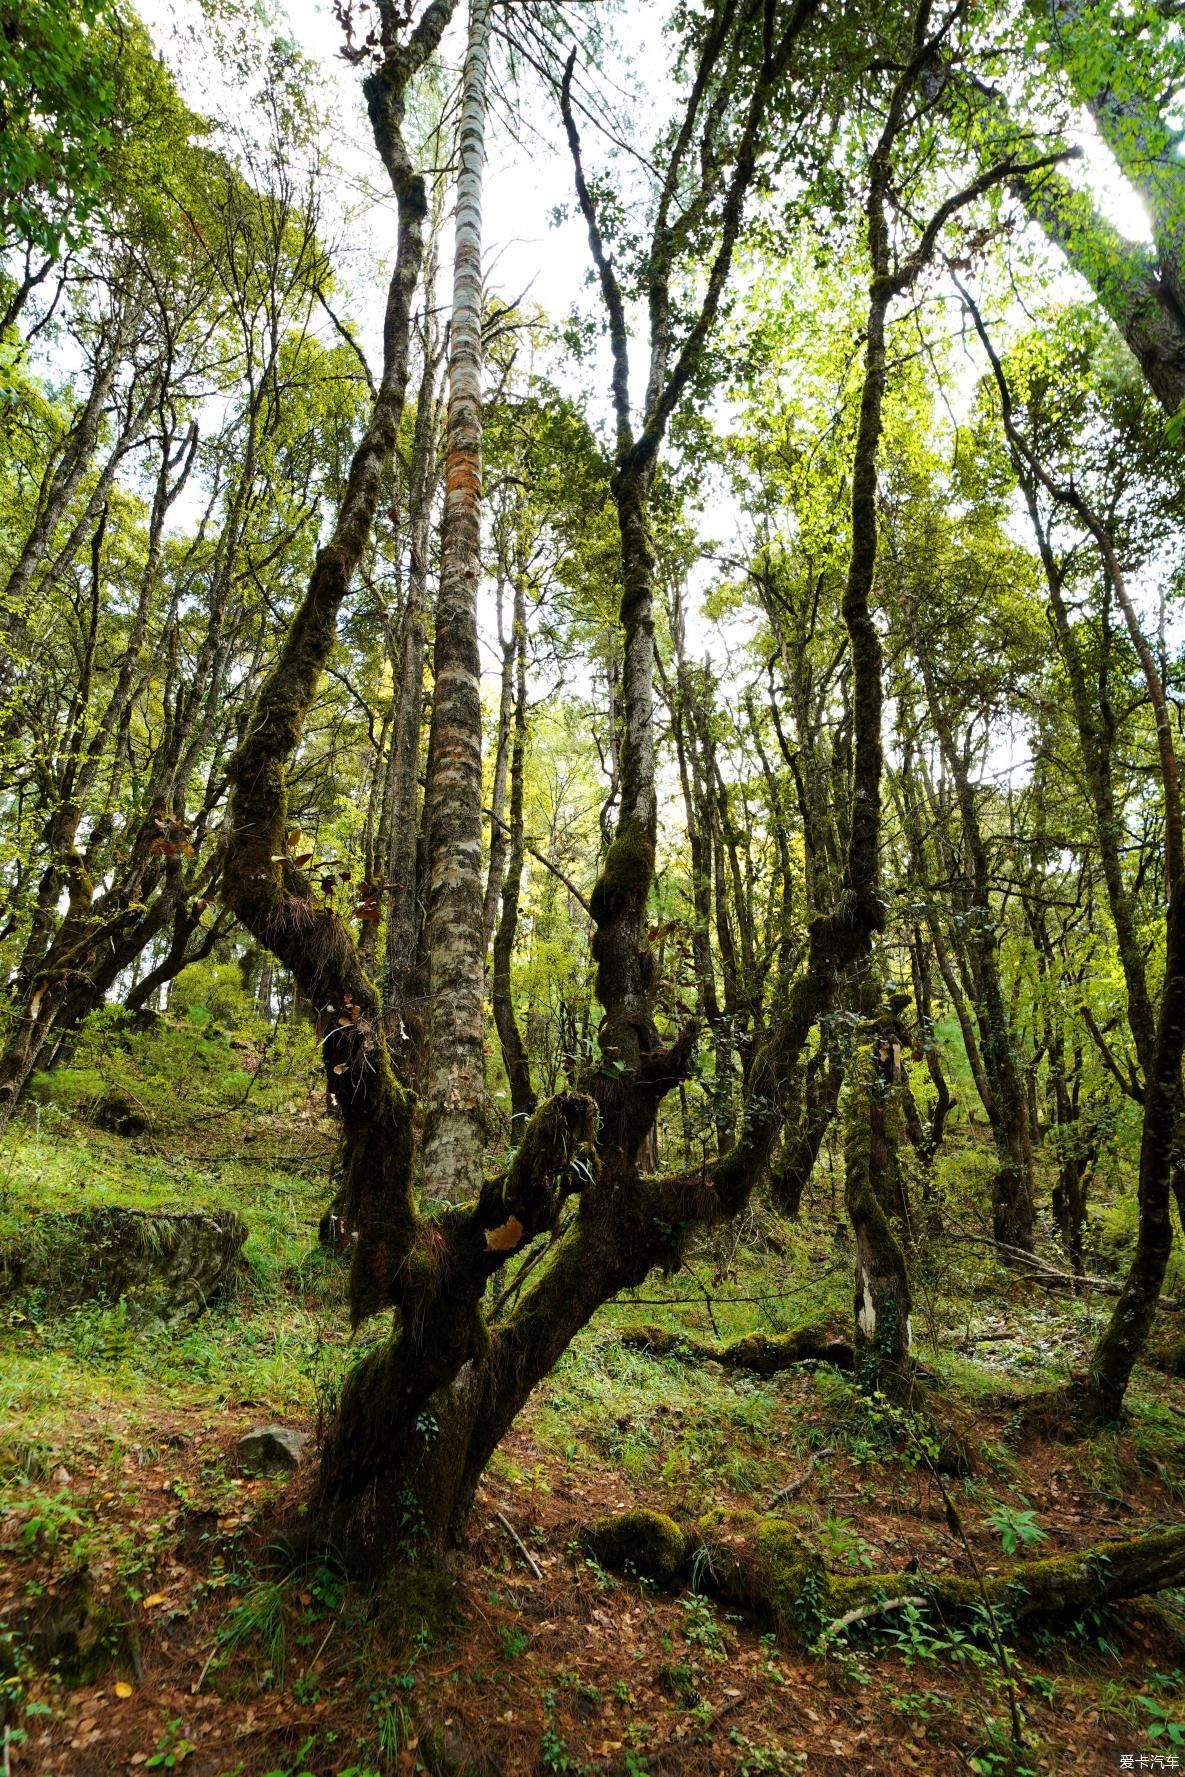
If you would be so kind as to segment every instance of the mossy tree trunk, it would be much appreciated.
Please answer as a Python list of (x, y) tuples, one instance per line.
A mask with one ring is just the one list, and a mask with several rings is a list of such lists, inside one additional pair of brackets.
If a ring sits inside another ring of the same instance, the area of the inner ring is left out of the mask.
[(1112, 1316), (1091, 1357), (1087, 1395), (1078, 1407), (1085, 1417), (1106, 1423), (1119, 1419), (1131, 1374), (1145, 1344), (1154, 1319), (1173, 1242), (1170, 1184), (1180, 1109), (1180, 1072), (1185, 1043), (1185, 881), (1179, 879), (1172, 891), (1166, 919), (1165, 965), (1152, 1074), (1146, 1082), (1138, 1181), (1138, 1223), (1136, 1247)]
[(991, 868), (965, 752), (958, 746), (951, 718), (923, 646), (917, 649), (928, 706), (946, 768), (955, 788), (967, 868), (961, 925), (974, 992), (980, 1054), (988, 1089), (987, 1103), (997, 1161), (992, 1183), (992, 1217), (994, 1238), (1005, 1250), (1032, 1251), (1035, 1216), (1033, 1165), (1029, 1116), (1004, 995), (999, 962), (999, 935), (991, 907)]
[(531, 1076), (530, 1062), (515, 1015), (512, 992), (511, 965), (518, 924), (519, 906), (524, 868), (524, 799), (527, 732), (526, 618), (525, 584), (520, 577), (515, 584), (513, 620), (513, 661), (514, 665), (512, 731), (509, 735), (509, 817), (505, 866), (501, 889), (501, 915), (494, 938), (491, 990), (493, 1013), (501, 1047), (510, 1094), (512, 1143), (517, 1140), (537, 1103)]
[(780, 1213), (796, 1220), (800, 1214), (803, 1196), (812, 1176), (824, 1142), (833, 1123), (844, 1080), (844, 1066), (833, 1044), (825, 1036), (820, 1047), (799, 1070), (788, 1101), (785, 1136), (769, 1170), (770, 1198)]
[(901, 1099), (901, 1052), (904, 1036), (899, 1021), (899, 1008), (892, 1006), (861, 1029), (846, 1071), (844, 1098), (845, 1199), (856, 1243), (854, 1339), (858, 1373), (864, 1386), (904, 1402), (910, 1395), (911, 1331), (911, 1293), (906, 1254), (910, 1221), (899, 1155), (904, 1127)]
[(430, 564), (433, 500), (437, 489), (442, 397), (438, 385), (441, 350), (433, 311), (436, 275), (435, 242), (428, 246), (423, 286), (422, 359), (409, 471), (407, 506), (408, 558), (407, 589), (392, 662), (398, 686), (392, 736), (390, 820), (385, 875), (390, 884), (385, 937), (385, 1019), (394, 1067), (403, 1084), (417, 1086), (423, 1075), (425, 1030), (417, 835), (421, 826), (418, 818), (420, 751), (426, 648), (425, 613)]
[(928, 1608), (944, 1622), (983, 1628), (985, 1605), (1010, 1625), (1084, 1613), (1101, 1605), (1177, 1587), (1185, 1577), (1185, 1530), (1178, 1529), (1098, 1544), (1072, 1554), (1011, 1564), (1006, 1570), (975, 1577), (921, 1571), (847, 1576), (828, 1573), (821, 1553), (791, 1520), (748, 1513), (709, 1512), (692, 1525), (682, 1525), (664, 1513), (638, 1509), (598, 1520), (585, 1529), (584, 1547), (604, 1564), (672, 1586), (693, 1573), (717, 1595), (772, 1622), (790, 1641), (812, 1645), (831, 1632), (906, 1604)]
[[(1126, 340), (1150, 388), (1170, 416), (1185, 402), (1185, 193), (1177, 133), (1166, 120), (1152, 73), (1166, 46), (1156, 36), (1168, 27), (1168, 17), (1131, 40), (1116, 35), (1116, 16), (1087, 0), (1052, 0), (1046, 9), (1049, 33), (1046, 53), (1052, 65), (1065, 74), (1126, 178), (1140, 195), (1151, 227), (1151, 241), (1129, 241), (1101, 215), (1086, 192), (1062, 179), (1020, 182), (1018, 188), (1032, 214), (1074, 267), (1088, 282)], [(1124, 78), (1117, 80), (1111, 70), (1112, 57), (1124, 66)]]
[(505, 599), (507, 575), (504, 561), (499, 558), (495, 592), (498, 641), (501, 654), (500, 690), (494, 753), (494, 767), (489, 809), (490, 827), (489, 851), (483, 910), (483, 953), (488, 953), (498, 919), (498, 905), (502, 892), (510, 843), (506, 818), (515, 699), (516, 635), (512, 621), (508, 634), (505, 622)]

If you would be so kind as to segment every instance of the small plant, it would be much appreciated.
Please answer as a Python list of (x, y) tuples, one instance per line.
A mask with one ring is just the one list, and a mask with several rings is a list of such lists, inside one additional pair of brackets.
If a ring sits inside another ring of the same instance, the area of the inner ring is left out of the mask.
[(500, 1630), (500, 1636), (504, 1659), (514, 1660), (520, 1657), (526, 1650), (530, 1643), (530, 1635), (520, 1627), (511, 1625), (503, 1625)]
[(1168, 1745), (1185, 1748), (1185, 1709), (1179, 1703), (1168, 1710), (1158, 1698), (1140, 1695), (1137, 1700), (1151, 1718), (1147, 1730), (1149, 1737), (1155, 1739), (1163, 1737)]
[(1047, 1533), (1040, 1524), (1034, 1511), (1027, 1508), (1027, 1501), (1024, 1509), (1002, 1506), (987, 1515), (986, 1521), (999, 1535), (1004, 1553), (1010, 1556), (1016, 1555), (1022, 1548), (1031, 1547), (1046, 1539)]
[(691, 1593), (682, 1601), (683, 1617), (682, 1632), (686, 1640), (693, 1646), (698, 1647), (715, 1659), (724, 1659), (726, 1652), (724, 1638), (713, 1603), (701, 1593)]
[(259, 1582), (232, 1611), (216, 1633), (216, 1643), (223, 1656), (254, 1643), (259, 1645), (266, 1657), (267, 1669), (264, 1675), (265, 1682), (282, 1682), (286, 1662), (287, 1634), (282, 1587), (274, 1582)]
[(818, 1532), (818, 1538), (828, 1565), (835, 1568), (857, 1566), (869, 1572), (873, 1571), (876, 1559), (876, 1550), (857, 1532), (850, 1519), (830, 1516), (822, 1522)]
[(184, 1762), (190, 1753), (196, 1750), (195, 1745), (186, 1738), (183, 1731), (183, 1720), (179, 1717), (175, 1717), (167, 1723), (154, 1751), (146, 1761), (146, 1769), (172, 1770)]
[(737, 1728), (730, 1732), (730, 1740), (739, 1753), (737, 1769), (738, 1777), (788, 1777), (805, 1768), (807, 1761), (807, 1754), (788, 1750), (776, 1744), (757, 1744), (750, 1740)]
[(583, 1765), (570, 1750), (566, 1741), (559, 1731), (555, 1721), (556, 1698), (554, 1689), (548, 1689), (543, 1694), (542, 1700), (545, 1714), (545, 1725), (542, 1733), (540, 1747), (540, 1766), (554, 1777), (578, 1777)]
[(377, 1708), (378, 1745), (380, 1756), (387, 1766), (394, 1764), (403, 1748), (409, 1743), (415, 1731), (412, 1719), (403, 1703), (397, 1699), (387, 1699)]
[(19, 1535), (22, 1553), (31, 1554), (35, 1549), (44, 1553), (57, 1549), (67, 1531), (81, 1530), (85, 1527), (83, 1519), (68, 1499), (54, 1495), (43, 1495), (37, 1497), (21, 1526)]

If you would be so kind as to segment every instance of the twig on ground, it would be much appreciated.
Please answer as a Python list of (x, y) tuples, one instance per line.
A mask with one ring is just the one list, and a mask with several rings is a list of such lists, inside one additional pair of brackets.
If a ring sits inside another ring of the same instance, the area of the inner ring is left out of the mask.
[[(1119, 1297), (1122, 1287), (1118, 1282), (1089, 1274), (1066, 1273), (1055, 1268), (1039, 1257), (1022, 1249), (999, 1242), (992, 1238), (961, 1232), (949, 1232), (944, 1238), (961, 1243), (967, 1243), (992, 1247), (1015, 1261), (1017, 1268), (1028, 1280), (1048, 1288), (1065, 1286), (1089, 1290), (1110, 1296)], [(1181, 1302), (1160, 1295), (1157, 1299), (1158, 1306), (1167, 1311), (1179, 1312), (1182, 1306)]]
[(306, 1668), (305, 1678), (311, 1673), (324, 1652), (340, 1620), (345, 1607), (345, 1600), (334, 1617), (319, 1647)]
[(809, 1481), (817, 1464), (825, 1458), (835, 1454), (834, 1447), (827, 1446), (812, 1453), (802, 1474), (773, 1495), (766, 1504), (765, 1510), (770, 1511), (794, 1497)]
[(816, 1651), (820, 1650), (826, 1643), (847, 1628), (859, 1622), (905, 1607), (924, 1607), (928, 1601), (923, 1595), (904, 1595), (888, 1600), (873, 1602), (852, 1610), (828, 1624), (816, 1643)]
[(526, 1546), (506, 1516), (502, 1511), (497, 1511), (495, 1515), (498, 1521), (512, 1539), (535, 1578), (541, 1580), (545, 1577), (538, 1563)]

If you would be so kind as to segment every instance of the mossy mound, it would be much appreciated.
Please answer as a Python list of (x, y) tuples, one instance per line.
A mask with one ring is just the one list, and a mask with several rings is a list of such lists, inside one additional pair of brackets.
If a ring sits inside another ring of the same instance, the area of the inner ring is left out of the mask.
[(37, 1290), (54, 1306), (69, 1306), (92, 1300), (112, 1304), (125, 1300), (136, 1318), (174, 1322), (197, 1316), (212, 1299), (225, 1292), (237, 1274), (248, 1229), (233, 1211), (180, 1214), (153, 1214), (112, 1206), (71, 1214), (34, 1217), (21, 1241), (0, 1248), (0, 1298), (22, 1290)]
[(1148, 1348), (1146, 1360), (1150, 1366), (1173, 1378), (1185, 1379), (1185, 1334), (1179, 1334), (1158, 1341)]
[(808, 1326), (773, 1335), (755, 1332), (722, 1346), (651, 1323), (639, 1323), (621, 1329), (621, 1344), (657, 1358), (670, 1356), (687, 1363), (717, 1362), (725, 1368), (761, 1375), (773, 1375), (803, 1362), (821, 1362), (850, 1372), (854, 1367), (853, 1347), (827, 1327)]
[(94, 1127), (120, 1136), (126, 1139), (133, 1139), (150, 1134), (152, 1130), (152, 1120), (145, 1107), (128, 1092), (118, 1089), (112, 1089), (92, 1103), (89, 1109), (88, 1119)]
[(674, 1354), (681, 1354), (689, 1344), (680, 1334), (652, 1323), (636, 1323), (622, 1328), (619, 1335), (621, 1344), (628, 1349), (640, 1351), (655, 1357), (662, 1357)]
[(421, 1731), (418, 1749), (423, 1766), (432, 1777), (499, 1777), (500, 1768), (493, 1756), (478, 1745), (466, 1739), (453, 1725), (433, 1725)]
[(92, 1684), (113, 1671), (126, 1670), (133, 1661), (132, 1634), (126, 1610), (110, 1598), (98, 1599), (89, 1570), (83, 1566), (60, 1578), (40, 1597), (19, 1629), (38, 1666), (71, 1687)]
[(398, 1639), (425, 1637), (431, 1646), (445, 1640), (458, 1628), (460, 1620), (455, 1578), (446, 1568), (428, 1567), (408, 1567), (394, 1571), (383, 1588), (380, 1605), (380, 1618), (384, 1632)]
[(681, 1571), (687, 1552), (687, 1538), (677, 1523), (665, 1514), (643, 1507), (597, 1520), (586, 1528), (581, 1537), (582, 1547), (604, 1566), (615, 1571), (631, 1572), (663, 1584), (670, 1584)]

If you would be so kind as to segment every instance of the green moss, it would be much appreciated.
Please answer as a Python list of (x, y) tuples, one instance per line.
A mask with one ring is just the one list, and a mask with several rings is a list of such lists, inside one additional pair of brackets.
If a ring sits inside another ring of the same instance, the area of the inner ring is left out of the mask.
[(631, 1350), (643, 1351), (654, 1357), (662, 1357), (681, 1354), (687, 1347), (688, 1341), (676, 1331), (650, 1323), (641, 1323), (624, 1327), (620, 1336), (622, 1345)]
[(794, 1329), (779, 1335), (752, 1333), (722, 1348), (719, 1353), (720, 1361), (727, 1366), (765, 1375), (775, 1374), (800, 1362), (821, 1361), (849, 1370), (854, 1362), (851, 1347), (825, 1329), (809, 1326)]
[(781, 1622), (792, 1623), (801, 1612), (805, 1595), (816, 1585), (821, 1592), (827, 1585), (821, 1554), (809, 1545), (797, 1527), (788, 1520), (772, 1518), (758, 1522), (756, 1537), (757, 1554), (768, 1573), (770, 1599), (775, 1614)]
[(384, 1587), (380, 1603), (380, 1623), (387, 1633), (401, 1638), (425, 1635), (431, 1644), (445, 1640), (458, 1628), (460, 1620), (454, 1576), (446, 1569), (427, 1566), (415, 1566), (395, 1570)]
[(657, 1358), (672, 1356), (688, 1363), (716, 1362), (725, 1367), (768, 1377), (804, 1361), (819, 1361), (850, 1370), (854, 1361), (851, 1346), (826, 1329), (810, 1325), (774, 1335), (753, 1332), (722, 1346), (651, 1323), (640, 1323), (623, 1327), (620, 1336), (622, 1345)]
[(60, 1581), (54, 1593), (47, 1592), (40, 1600), (24, 1632), (38, 1665), (56, 1674), (68, 1686), (93, 1684), (113, 1670), (125, 1670), (132, 1660), (132, 1637), (123, 1610), (112, 1600), (98, 1601), (89, 1570), (83, 1566)]
[(590, 907), (594, 921), (599, 925), (609, 922), (622, 907), (645, 898), (654, 868), (654, 850), (647, 837), (635, 830), (627, 830), (615, 838), (606, 855), (600, 876), (592, 892)]
[(1147, 1355), (1148, 1364), (1169, 1376), (1180, 1379), (1185, 1379), (1185, 1334), (1158, 1342), (1149, 1348)]
[(596, 1520), (586, 1528), (581, 1538), (582, 1546), (603, 1566), (616, 1571), (630, 1571), (665, 1584), (674, 1580), (682, 1567), (687, 1553), (687, 1538), (677, 1523), (666, 1514), (642, 1508)]

